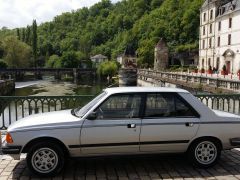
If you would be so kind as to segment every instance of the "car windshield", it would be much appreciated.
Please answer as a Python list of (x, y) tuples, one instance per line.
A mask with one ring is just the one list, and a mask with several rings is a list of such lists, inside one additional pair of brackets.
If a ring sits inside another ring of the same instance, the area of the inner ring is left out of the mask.
[(81, 108), (78, 108), (74, 109), (74, 114), (79, 117), (83, 117), (83, 115), (87, 113), (97, 102), (98, 104), (98, 102), (102, 97), (106, 95), (106, 93), (104, 90), (102, 93), (97, 96), (87, 104)]

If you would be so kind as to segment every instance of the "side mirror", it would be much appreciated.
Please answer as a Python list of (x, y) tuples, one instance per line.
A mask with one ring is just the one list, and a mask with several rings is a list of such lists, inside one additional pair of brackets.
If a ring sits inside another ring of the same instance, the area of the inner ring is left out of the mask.
[(97, 116), (97, 113), (96, 112), (92, 112), (88, 115), (87, 119), (90, 120), (96, 120)]

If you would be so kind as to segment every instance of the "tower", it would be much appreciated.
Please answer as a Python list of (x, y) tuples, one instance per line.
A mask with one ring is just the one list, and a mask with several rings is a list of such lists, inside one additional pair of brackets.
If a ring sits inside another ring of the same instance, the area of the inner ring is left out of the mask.
[(155, 47), (154, 58), (154, 70), (160, 71), (166, 69), (168, 67), (169, 63), (169, 51), (167, 45), (163, 39), (161, 38)]

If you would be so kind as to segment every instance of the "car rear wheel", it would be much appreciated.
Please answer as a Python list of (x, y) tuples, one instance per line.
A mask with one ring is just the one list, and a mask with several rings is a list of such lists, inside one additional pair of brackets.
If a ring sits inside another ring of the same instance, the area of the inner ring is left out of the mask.
[(220, 144), (216, 141), (210, 139), (206, 139), (204, 140), (200, 140), (193, 143), (190, 147), (188, 152), (188, 156), (189, 160), (193, 163), (193, 165), (204, 168), (210, 167), (216, 164), (221, 154), (221, 148)]
[(64, 154), (60, 147), (58, 145), (51, 142), (47, 142), (49, 143), (39, 143), (33, 146), (27, 155), (27, 165), (30, 171), (35, 174), (42, 176), (53, 176), (58, 174), (63, 168), (65, 160)]

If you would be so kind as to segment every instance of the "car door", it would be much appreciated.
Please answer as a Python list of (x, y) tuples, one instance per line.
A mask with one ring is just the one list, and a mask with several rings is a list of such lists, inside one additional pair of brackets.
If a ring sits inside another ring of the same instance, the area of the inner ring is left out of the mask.
[(139, 115), (141, 107), (142, 99), (142, 94), (115, 94), (106, 99), (99, 107), (94, 110), (98, 117), (94, 120), (90, 120), (88, 119), (84, 120), (83, 126), (81, 132), (81, 154), (97, 154), (134, 153), (139, 152), (139, 141), (141, 122)]
[(145, 152), (153, 151), (160, 152), (181, 152), (186, 150), (189, 142), (196, 134), (198, 129), (199, 123), (199, 115), (181, 96), (176, 93), (146, 93), (146, 99), (144, 116), (142, 120), (142, 124), (140, 138), (140, 151)]

